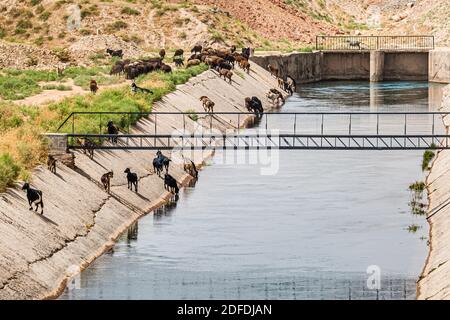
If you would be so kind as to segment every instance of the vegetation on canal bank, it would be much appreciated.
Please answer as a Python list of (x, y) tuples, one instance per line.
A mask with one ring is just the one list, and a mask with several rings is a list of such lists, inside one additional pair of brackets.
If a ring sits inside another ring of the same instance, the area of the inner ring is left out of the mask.
[[(153, 94), (133, 94), (128, 86), (102, 90), (96, 95), (91, 94), (67, 98), (63, 101), (40, 107), (19, 106), (9, 102), (0, 102), (0, 134), (2, 138), (0, 142), (0, 192), (5, 191), (7, 187), (12, 186), (16, 180), (28, 180), (30, 176), (30, 171), (38, 165), (46, 161), (47, 153), (46, 141), (41, 135), (46, 132), (54, 132), (70, 113), (78, 111), (117, 111), (124, 112), (133, 111), (148, 112), (152, 110), (153, 103), (159, 100), (166, 94), (175, 90), (177, 85), (187, 82), (191, 78), (209, 69), (205, 64), (185, 69), (179, 69), (167, 74), (159, 72), (151, 73), (136, 79), (141, 86), (151, 88)], [(85, 116), (77, 119), (77, 132), (82, 133), (99, 133), (99, 121), (98, 116)], [(104, 129), (106, 126), (106, 121), (113, 120), (122, 130), (138, 121), (138, 117), (112, 116), (102, 120)], [(60, 132), (70, 132), (71, 126), (62, 127)], [(43, 73), (31, 74), (41, 80)], [(24, 74), (19, 71), (19, 76)]]

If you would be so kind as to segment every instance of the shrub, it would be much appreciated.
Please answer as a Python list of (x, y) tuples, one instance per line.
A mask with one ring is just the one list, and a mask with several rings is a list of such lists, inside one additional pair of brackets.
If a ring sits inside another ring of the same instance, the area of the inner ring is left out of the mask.
[(17, 178), (18, 178), (20, 170), (19, 166), (16, 165), (13, 159), (10, 154), (6, 153), (2, 154), (0, 154), (0, 192), (6, 190), (6, 188), (12, 186)]
[(139, 11), (129, 7), (126, 7), (121, 10), (122, 15), (123, 14), (132, 15), (140, 15), (140, 12)]

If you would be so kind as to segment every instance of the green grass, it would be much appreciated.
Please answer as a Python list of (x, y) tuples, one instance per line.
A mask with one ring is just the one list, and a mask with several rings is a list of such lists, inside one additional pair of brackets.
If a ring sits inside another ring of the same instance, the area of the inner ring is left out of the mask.
[[(95, 79), (99, 85), (110, 85), (122, 82), (124, 80), (118, 77), (109, 76), (110, 66), (105, 66), (93, 67), (88, 68), (82, 67), (71, 67), (66, 69), (62, 76), (58, 77), (57, 73), (53, 71), (16, 70), (7, 69), (0, 71), (0, 97), (5, 100), (18, 100), (38, 94), (46, 87), (39, 86), (39, 82), (45, 82), (64, 81), (69, 79), (73, 79), (75, 85), (79, 86), (88, 91), (90, 80)], [(55, 84), (48, 84), (48, 86), (53, 86), (54, 89), (61, 90), (70, 90), (69, 87)]]
[(436, 148), (436, 146), (434, 145), (432, 145), (431, 149), (425, 151), (423, 155), (422, 164), (422, 171), (429, 170), (429, 166), (430, 162), (434, 159), (435, 155), (435, 154), (432, 150)]
[[(47, 132), (54, 132), (70, 113), (78, 111), (90, 111), (147, 112), (151, 111), (153, 102), (160, 100), (163, 95), (175, 90), (177, 85), (185, 83), (192, 77), (198, 75), (209, 68), (203, 64), (187, 69), (179, 69), (169, 74), (156, 72), (141, 77), (137, 80), (140, 85), (151, 88), (154, 94), (133, 94), (127, 86), (111, 89), (106, 89), (95, 95), (73, 96), (59, 102), (37, 108), (31, 107), (18, 106), (12, 103), (0, 103), (0, 153), (0, 192), (13, 185), (17, 179), (28, 180), (32, 169), (45, 161), (47, 154), (47, 145), (41, 134)], [(105, 71), (102, 67), (97, 68), (68, 68), (60, 79), (54, 72), (44, 72), (3, 70), (1, 77), (8, 75), (15, 75), (10, 79), (25, 78), (36, 83), (40, 81), (64, 81), (67, 77), (85, 81), (89, 77)], [(117, 115), (103, 117), (100, 122), (100, 116), (78, 116), (76, 120), (76, 133), (100, 133), (100, 126), (104, 132), (108, 120), (113, 120), (123, 132), (127, 131), (129, 125), (133, 125), (139, 120), (139, 116)], [(62, 128), (60, 132), (71, 132), (71, 123)]]
[(189, 118), (194, 121), (198, 121), (199, 117), (195, 110), (194, 109), (190, 109), (185, 112), (187, 113)]

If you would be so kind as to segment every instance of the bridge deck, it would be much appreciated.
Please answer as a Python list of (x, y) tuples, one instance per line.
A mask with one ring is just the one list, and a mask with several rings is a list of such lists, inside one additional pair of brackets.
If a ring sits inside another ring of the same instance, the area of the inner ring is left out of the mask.
[[(258, 117), (252, 114), (241, 112), (205, 113), (199, 112), (197, 121), (188, 121), (191, 115), (179, 112), (137, 114), (133, 113), (94, 113), (87, 112), (73, 114), (72, 121), (65, 121), (71, 124), (71, 132), (67, 137), (68, 149), (81, 149), (80, 139), (88, 139), (96, 144), (90, 148), (101, 149), (151, 150), (159, 149), (164, 150), (182, 148), (191, 150), (214, 149), (321, 149), (375, 150), (426, 149), (432, 148), (448, 149), (450, 136), (446, 131), (440, 119), (450, 114), (445, 112), (313, 112), (267, 113)], [(145, 122), (144, 130), (133, 131), (130, 125), (122, 131), (127, 133), (114, 136), (105, 134), (106, 124), (102, 121), (116, 117), (117, 123), (138, 116), (146, 116), (139, 121)], [(94, 121), (93, 127), (98, 126), (98, 134), (87, 134), (77, 131), (76, 120), (80, 121), (82, 116), (89, 116), (85, 120)], [(258, 127), (244, 130), (237, 129), (249, 124), (248, 119), (251, 115), (250, 124), (258, 124)], [(117, 143), (113, 144), (108, 141), (117, 137)]]

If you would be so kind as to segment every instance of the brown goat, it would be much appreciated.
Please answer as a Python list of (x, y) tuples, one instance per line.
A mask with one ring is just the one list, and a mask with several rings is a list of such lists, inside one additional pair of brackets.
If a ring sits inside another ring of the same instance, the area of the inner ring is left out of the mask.
[(113, 176), (114, 175), (112, 169), (111, 171), (106, 173), (102, 175), (101, 180), (102, 185), (103, 183), (104, 188), (107, 193), (110, 193), (111, 179)]
[(187, 68), (198, 65), (202, 62), (201, 61), (197, 59), (192, 59), (194, 60), (188, 60), (186, 64), (186, 68)]
[(56, 174), (56, 163), (57, 161), (52, 155), (48, 155), (47, 164), (48, 170), (54, 174)]
[(159, 55), (162, 61), (165, 57), (166, 53), (165, 49), (161, 49), (159, 52)]
[(248, 73), (250, 73), (250, 62), (249, 64), (248, 60), (241, 60), (240, 64), (239, 64), (241, 68), (247, 72)]
[(271, 74), (272, 75), (276, 77), (278, 77), (279, 70), (278, 67), (275, 66), (271, 64), (268, 64), (267, 68), (268, 70)]
[(219, 77), (223, 77), (225, 81), (228, 79), (230, 84), (232, 83), (232, 80), (233, 72), (229, 70), (225, 69), (220, 69), (219, 72)]
[(93, 94), (97, 94), (96, 93), (98, 90), (98, 85), (96, 81), (95, 80), (91, 80), (90, 83), (90, 90)]
[(214, 112), (213, 107), (214, 109), (215, 104), (211, 99), (206, 96), (203, 96), (199, 99), (202, 103), (203, 107), (206, 113), (207, 112)]

